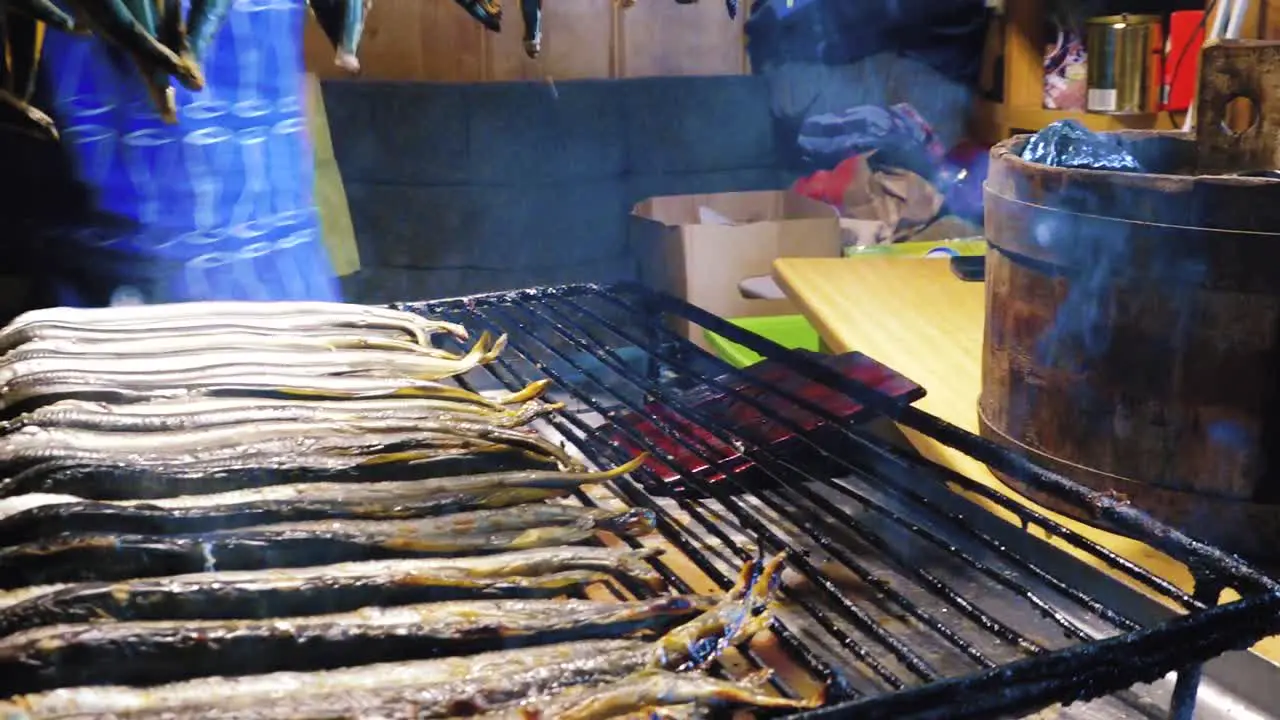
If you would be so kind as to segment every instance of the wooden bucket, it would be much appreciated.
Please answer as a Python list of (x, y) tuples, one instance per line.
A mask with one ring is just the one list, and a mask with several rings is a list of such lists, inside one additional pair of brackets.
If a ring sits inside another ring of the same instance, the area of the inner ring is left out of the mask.
[[(1224, 175), (1226, 169), (1280, 168), (1280, 82), (1248, 89), (1262, 116), (1252, 129), (1224, 143), (1219, 102), (1258, 76), (1224, 68), (1241, 64), (1238, 48), (1248, 49), (1249, 62), (1280, 68), (1280, 49), (1274, 44), (1241, 43), (1206, 49), (1200, 111), (1200, 137), (1173, 132), (1125, 131), (1114, 136), (1152, 173), (1136, 174), (1054, 168), (1019, 159), (1026, 137), (1014, 138), (995, 147), (986, 188), (987, 300), (980, 420), (981, 434), (1093, 489), (1116, 492), (1159, 519), (1226, 549), (1259, 558), (1280, 558), (1280, 180)], [(1043, 505), (1080, 517), (1071, 507), (1006, 477), (1001, 479)]]

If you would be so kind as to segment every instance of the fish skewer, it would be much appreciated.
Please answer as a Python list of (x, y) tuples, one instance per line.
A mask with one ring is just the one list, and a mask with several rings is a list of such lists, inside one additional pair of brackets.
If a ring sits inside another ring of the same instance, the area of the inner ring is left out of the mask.
[[(646, 669), (675, 668), (699, 657), (708, 647), (713, 653), (746, 640), (768, 626), (772, 616), (769, 608), (779, 579), (782, 559), (776, 558), (763, 568), (744, 567), (744, 581), (714, 608), (653, 642), (608, 640), (576, 642), (444, 659), (370, 665), (315, 673), (275, 673), (230, 678), (214, 677), (144, 688), (101, 686), (62, 689), (14, 697), (0, 709), (14, 720), (39, 720), (67, 715), (115, 715), (142, 720), (146, 718), (234, 718), (244, 720), (331, 718), (371, 711), (384, 718), (431, 718), (455, 716), (460, 706), (477, 713), (499, 709), (508, 704), (564, 687), (623, 678)], [(219, 698), (217, 707), (210, 707), (209, 697)]]
[(58, 625), (25, 631), (0, 639), (0, 696), (77, 685), (151, 685), (210, 675), (249, 675), (288, 670), (324, 670), (370, 663), (432, 658), (544, 644), (570, 637), (581, 640), (645, 635), (665, 629), (712, 607), (713, 600), (690, 596), (660, 596), (654, 599), (626, 602), (554, 599), (481, 600), (366, 608), (345, 613), (252, 620), (176, 620)]
[(0, 588), (13, 588), (36, 584), (111, 580), (198, 572), (202, 570), (243, 570), (266, 567), (290, 567), (406, 557), (489, 554), (498, 552), (583, 543), (595, 540), (598, 530), (633, 538), (653, 531), (655, 519), (650, 511), (638, 509), (617, 513), (591, 508), (539, 504), (407, 520), (286, 523), (251, 527), (193, 535), (142, 535), (72, 534), (0, 549)]
[(0, 517), (0, 548), (65, 533), (189, 534), (275, 523), (330, 519), (396, 519), (426, 517), (525, 504), (565, 495), (584, 484), (603, 482), (634, 470), (646, 459), (642, 456), (606, 472), (531, 471), (483, 474), (469, 477), (361, 484), (325, 483), (299, 483), (209, 495), (187, 496), (158, 500), (119, 502), (95, 502), (67, 496), (51, 496), (49, 503)]
[(31, 374), (59, 372), (77, 372), (89, 374), (114, 371), (126, 360), (146, 367), (148, 373), (183, 372), (231, 366), (253, 365), (290, 373), (308, 371), (323, 375), (353, 375), (387, 377), (409, 377), (425, 380), (439, 380), (464, 373), (496, 358), (506, 346), (506, 336), (501, 337), (491, 346), (486, 332), (467, 354), (454, 360), (437, 357), (431, 354), (372, 350), (333, 350), (323, 353), (282, 350), (244, 350), (172, 352), (161, 355), (95, 357), (83, 355), (67, 355), (26, 359), (0, 364), (0, 385)]
[(332, 422), (419, 419), (440, 422), (477, 422), (507, 428), (523, 426), (540, 416), (562, 409), (561, 404), (532, 401), (515, 408), (498, 410), (487, 406), (473, 405), (444, 400), (414, 399), (319, 401), (261, 398), (210, 397), (177, 403), (161, 401), (120, 405), (73, 400), (60, 401), (37, 408), (0, 424), (0, 435), (31, 427), (48, 430), (63, 428), (107, 432), (175, 432), (260, 422)]
[(720, 680), (698, 673), (676, 673), (660, 670), (645, 670), (617, 681), (603, 684), (575, 686), (547, 697), (521, 703), (517, 707), (478, 716), (478, 720), (535, 720), (541, 718), (561, 720), (606, 720), (630, 713), (661, 707), (692, 704), (703, 705), (735, 705), (775, 709), (810, 709), (822, 706), (823, 698), (791, 699), (768, 693), (764, 689), (772, 674), (766, 670), (739, 681)]
[(647, 562), (661, 553), (656, 549), (630, 551), (584, 546), (568, 546), (478, 556), (372, 561), (300, 568), (286, 568), (232, 572), (220, 571), (107, 583), (86, 583), (55, 586), (0, 608), (0, 638), (33, 627), (113, 618), (117, 620), (248, 619), (342, 612), (373, 605), (389, 606), (454, 599), (553, 596), (612, 577), (623, 578), (656, 588), (662, 580)]

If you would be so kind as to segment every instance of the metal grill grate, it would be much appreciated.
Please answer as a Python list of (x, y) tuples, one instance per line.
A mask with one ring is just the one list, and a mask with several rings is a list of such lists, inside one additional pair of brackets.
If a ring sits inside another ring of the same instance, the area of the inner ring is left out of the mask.
[[(650, 467), (612, 484), (610, 491), (625, 504), (653, 509), (663, 538), (713, 583), (728, 589), (735, 568), (758, 551), (790, 550), (786, 608), (772, 630), (787, 661), (828, 683), (828, 705), (807, 718), (858, 710), (857, 718), (982, 717), (1032, 711), (1059, 702), (1106, 697), (1100, 716), (1190, 717), (1200, 676), (1197, 664), (1280, 631), (1280, 586), (1237, 559), (1191, 540), (1115, 500), (1046, 472), (971, 434), (687, 304), (632, 285), (576, 285), (411, 304), (403, 308), (510, 335), (511, 345), (503, 359), (461, 380), (472, 388), (518, 388), (543, 377), (555, 382), (553, 398), (567, 403), (544, 427), (599, 465), (621, 464), (633, 456), (616, 441), (648, 450), (687, 490), (677, 494)], [(1198, 579), (1195, 597), (1053, 521), (968, 478), (903, 451), (863, 426), (843, 422), (804, 397), (765, 385), (694, 346), (667, 328), (672, 318), (684, 318), (737, 342), (882, 414), (1095, 513), (1099, 520), (1153, 545), (1190, 566)], [(804, 449), (786, 453), (689, 398), (708, 387), (776, 419)], [(1024, 530), (1036, 527), (1132, 587), (1141, 587), (1176, 610), (1156, 614), (1113, 581)], [(825, 420), (824, 433), (805, 432), (790, 415), (776, 415), (779, 401)], [(1125, 689), (1159, 679), (1180, 669), (1171, 698)], [(1021, 521), (1022, 529), (945, 489), (950, 483)], [(665, 561), (656, 565), (673, 590), (690, 591), (689, 575)], [(670, 448), (700, 460), (723, 478), (683, 470)], [(724, 463), (713, 444), (737, 448), (751, 463), (748, 469)], [(627, 414), (648, 415), (663, 437), (617, 420)], [(767, 652), (751, 647), (743, 655), (758, 666), (777, 665)], [(1225, 587), (1236, 589), (1244, 599), (1213, 608)], [(784, 695), (802, 692), (784, 673), (775, 684)], [(663, 407), (662, 417), (652, 416), (653, 402)]]

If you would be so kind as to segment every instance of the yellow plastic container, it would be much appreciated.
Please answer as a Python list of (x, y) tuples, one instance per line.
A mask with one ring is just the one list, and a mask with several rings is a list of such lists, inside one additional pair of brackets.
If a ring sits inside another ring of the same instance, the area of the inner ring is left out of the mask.
[[(817, 352), (820, 348), (819, 334), (806, 319), (803, 315), (784, 315), (729, 319), (733, 324), (764, 337), (790, 349), (802, 349)], [(763, 359), (760, 355), (745, 347), (707, 330), (703, 330), (704, 336), (717, 355), (736, 368), (743, 368), (759, 362)]]

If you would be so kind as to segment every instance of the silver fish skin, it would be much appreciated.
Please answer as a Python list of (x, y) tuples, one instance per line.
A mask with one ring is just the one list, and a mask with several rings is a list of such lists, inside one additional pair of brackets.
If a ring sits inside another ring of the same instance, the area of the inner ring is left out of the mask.
[(144, 462), (199, 460), (276, 452), (285, 453), (340, 452), (346, 454), (387, 451), (394, 448), (463, 447), (485, 444), (509, 444), (548, 456), (570, 467), (575, 462), (563, 449), (533, 432), (478, 422), (461, 422), (414, 418), (378, 420), (357, 419), (311, 424), (283, 421), (238, 424), (179, 431), (135, 433), (58, 428), (27, 427), (0, 436), (0, 456), (15, 461), (31, 457), (56, 458), (100, 454), (104, 462), (115, 460)]
[[(15, 697), (0, 709), (21, 720), (43, 720), (47, 718), (118, 715), (136, 720), (178, 719), (296, 720), (362, 716), (413, 719), (451, 717), (462, 702), (475, 713), (496, 710), (509, 703), (564, 687), (623, 677), (649, 669), (678, 667), (689, 660), (703, 661), (708, 647), (714, 652), (741, 643), (766, 628), (773, 618), (769, 608), (781, 574), (781, 555), (760, 568), (753, 564), (743, 569), (739, 583), (717, 607), (653, 642), (589, 641), (431, 661), (374, 665), (317, 673), (280, 673), (234, 678), (217, 677), (146, 688), (110, 687), (81, 687)], [(219, 699), (212, 707), (208, 698)]]
[(153, 327), (171, 321), (246, 319), (260, 320), (284, 316), (312, 317), (333, 320), (350, 318), (388, 320), (447, 332), (465, 340), (468, 334), (463, 327), (454, 323), (428, 319), (414, 313), (376, 306), (322, 301), (197, 301), (189, 302), (95, 308), (54, 307), (28, 311), (13, 319), (0, 333), (10, 329), (38, 323), (85, 325), (149, 325)]
[(147, 372), (182, 372), (236, 365), (249, 365), (276, 369), (280, 372), (308, 372), (324, 375), (334, 374), (385, 377), (409, 377), (427, 380), (439, 380), (466, 372), (497, 357), (505, 346), (505, 335), (491, 348), (486, 345), (487, 334), (465, 355), (457, 359), (445, 359), (430, 354), (377, 350), (333, 350), (321, 352), (280, 349), (173, 352), (157, 355), (105, 356), (69, 355), (33, 358), (0, 364), (0, 385), (28, 375), (55, 372), (78, 372), (88, 374), (117, 371), (123, 368), (147, 368)]
[[(0, 638), (0, 686), (13, 693), (85, 683), (158, 684), (221, 673), (240, 675), (289, 670), (319, 670), (370, 663), (464, 655), (495, 649), (536, 646), (566, 637), (597, 639), (652, 635), (706, 610), (713, 601), (701, 596), (665, 595), (645, 600), (610, 602), (556, 598), (463, 600), (365, 608), (348, 612), (250, 619), (190, 619), (76, 623), (35, 628)], [(299, 645), (308, 648), (308, 653), (296, 652)]]
[[(321, 376), (303, 373), (290, 374), (276, 368), (246, 365), (232, 365), (193, 371), (162, 373), (130, 372), (99, 373), (92, 375), (76, 372), (41, 373), (22, 377), (0, 387), (0, 410), (42, 398), (63, 399), (67, 397), (104, 395), (127, 402), (235, 394), (259, 394), (300, 398), (357, 399), (400, 397), (423, 397), (456, 399), (497, 408), (504, 404), (454, 386), (428, 380), (347, 376)], [(510, 402), (518, 402), (529, 397), (514, 394)]]
[(770, 676), (769, 672), (755, 674), (742, 680), (722, 680), (696, 672), (676, 673), (663, 670), (646, 670), (612, 682), (571, 687), (542, 698), (528, 700), (506, 710), (480, 715), (476, 720), (529, 720), (533, 718), (564, 720), (605, 720), (654, 708), (692, 704), (713, 705), (728, 705), (775, 709), (810, 709), (822, 705), (822, 697), (803, 699), (789, 699), (767, 692), (765, 688)]
[(430, 345), (429, 336), (442, 330), (422, 320), (413, 322), (384, 318), (354, 316), (328, 319), (310, 315), (274, 315), (260, 318), (245, 317), (222, 320), (169, 319), (152, 322), (141, 321), (84, 325), (50, 322), (28, 323), (0, 331), (0, 352), (5, 352), (32, 340), (49, 339), (112, 341), (189, 334), (216, 334), (229, 332), (312, 333), (331, 334), (338, 329), (372, 330), (391, 331), (408, 335), (419, 345)]
[[(194, 718), (209, 712), (206, 717), (235, 718), (256, 718), (253, 706), (286, 701), (292, 696), (316, 696), (380, 688), (389, 689), (449, 683), (530, 671), (550, 662), (588, 662), (620, 652), (643, 650), (647, 643), (634, 640), (599, 640), (493, 652), (465, 657), (373, 665), (323, 672), (281, 672), (254, 676), (205, 678), (149, 688), (103, 686), (60, 689), (37, 695), (17, 696), (0, 705), (0, 718), (7, 720), (49, 720), (53, 718), (123, 717), (163, 717), (171, 713), (180, 718)], [(212, 698), (217, 698), (217, 707), (209, 707)], [(264, 717), (289, 717), (285, 715), (268, 715)]]
[(370, 328), (295, 328), (284, 330), (228, 322), (189, 328), (172, 329), (89, 327), (43, 324), (25, 326), (0, 336), (0, 353), (8, 354), (37, 343), (71, 343), (86, 347), (109, 343), (170, 343), (182, 338), (210, 339), (233, 336), (320, 339), (331, 337), (337, 332), (375, 339), (390, 339), (429, 347), (419, 341), (415, 334), (401, 330), (376, 327)]
[(531, 401), (515, 408), (496, 410), (490, 407), (440, 400), (404, 398), (382, 400), (314, 401), (262, 398), (230, 398), (198, 398), (186, 403), (143, 403), (115, 405), (72, 400), (57, 401), (0, 423), (0, 435), (31, 427), (48, 430), (59, 428), (116, 432), (174, 432), (252, 423), (281, 421), (319, 423), (333, 422), (417, 419), (445, 422), (481, 423), (506, 428), (520, 427), (539, 417), (558, 410), (562, 406), (538, 401)]
[[(326, 482), (286, 484), (219, 493), (144, 500), (120, 501), (113, 503), (125, 506), (148, 505), (167, 509), (232, 505), (260, 502), (285, 502), (296, 500), (315, 502), (355, 500), (374, 504), (399, 500), (422, 499), (436, 495), (477, 493), (502, 488), (536, 488), (565, 489), (608, 480), (636, 469), (645, 458), (641, 457), (611, 470), (592, 472), (527, 470), (419, 480), (351, 484)], [(70, 496), (54, 496), (41, 504), (52, 504)]]
[(99, 358), (126, 355), (161, 355), (177, 352), (285, 349), (299, 351), (327, 352), (340, 349), (367, 349), (429, 354), (446, 359), (457, 359), (462, 357), (456, 353), (431, 346), (424, 346), (398, 338), (393, 334), (340, 329), (332, 331), (318, 331), (313, 334), (275, 334), (236, 332), (219, 334), (173, 335), (131, 340), (76, 341), (56, 339), (30, 341), (0, 357), (0, 365), (25, 359), (73, 355)]

